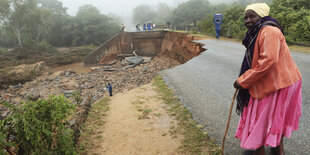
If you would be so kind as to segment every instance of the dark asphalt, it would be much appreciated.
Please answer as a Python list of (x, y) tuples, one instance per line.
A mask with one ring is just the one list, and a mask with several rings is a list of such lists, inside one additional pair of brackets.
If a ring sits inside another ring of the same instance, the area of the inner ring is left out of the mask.
[[(233, 84), (237, 77), (244, 53), (245, 48), (239, 43), (217, 40), (201, 40), (200, 42), (205, 44), (205, 48), (208, 50), (184, 64), (171, 69), (165, 70), (161, 72), (166, 82), (171, 88), (175, 90), (176, 94), (181, 100), (186, 107), (190, 110), (196, 120), (203, 125), (205, 125), (205, 129), (209, 134), (213, 138), (221, 145), (222, 138), (225, 130), (230, 106), (234, 91)], [(310, 98), (310, 54), (292, 52), (293, 57), (303, 76), (303, 114), (300, 123), (299, 131), (294, 131), (291, 138), (285, 138), (284, 140), (285, 150), (287, 155), (303, 155), (310, 154)], [(239, 117), (235, 112), (235, 107), (234, 107), (228, 135), (227, 136), (225, 146), (225, 154), (232, 155), (239, 154), (244, 151), (240, 149), (238, 140), (234, 138), (235, 131), (238, 123)]]

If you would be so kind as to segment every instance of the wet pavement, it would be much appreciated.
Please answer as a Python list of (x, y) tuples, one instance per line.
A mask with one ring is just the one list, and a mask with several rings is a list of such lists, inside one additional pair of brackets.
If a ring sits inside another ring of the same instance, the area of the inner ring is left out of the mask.
[[(237, 77), (239, 72), (245, 49), (240, 43), (217, 40), (200, 40), (199, 42), (203, 43), (208, 50), (184, 64), (161, 72), (168, 85), (175, 90), (176, 94), (193, 115), (196, 121), (206, 126), (205, 129), (209, 134), (213, 138), (221, 145), (222, 140), (226, 126), (230, 106), (234, 91), (233, 84)], [(300, 70), (303, 77), (303, 115), (300, 121), (300, 127), (298, 131), (294, 131), (291, 138), (285, 138), (284, 140), (285, 150), (287, 155), (299, 155), (310, 154), (310, 112), (310, 82), (310, 54), (292, 52), (293, 58)], [(245, 150), (241, 150), (239, 146), (240, 144), (238, 140), (234, 138), (235, 131), (238, 123), (239, 117), (235, 112), (235, 105), (225, 145), (225, 154), (230, 155), (240, 154)]]

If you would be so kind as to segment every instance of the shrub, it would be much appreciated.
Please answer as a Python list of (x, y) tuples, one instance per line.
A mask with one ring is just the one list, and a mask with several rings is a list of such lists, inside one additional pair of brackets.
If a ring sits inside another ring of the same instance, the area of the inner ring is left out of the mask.
[(68, 118), (71, 114), (72, 109), (74, 109), (74, 105), (70, 105), (70, 101), (62, 95), (60, 96), (51, 96), (46, 100), (30, 101), (23, 103), (19, 106), (13, 106), (6, 103), (0, 103), (13, 110), (13, 115), (6, 118), (0, 122), (0, 154), (6, 154), (4, 153), (15, 154), (75, 154), (73, 139), (73, 133), (71, 129), (67, 129), (67, 122)]
[(192, 27), (191, 29), (191, 33), (196, 34), (198, 34), (199, 30), (199, 28), (197, 27)]

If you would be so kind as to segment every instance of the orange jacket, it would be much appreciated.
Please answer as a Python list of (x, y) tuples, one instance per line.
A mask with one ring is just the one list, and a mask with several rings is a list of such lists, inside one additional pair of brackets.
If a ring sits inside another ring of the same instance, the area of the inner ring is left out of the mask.
[(301, 75), (296, 65), (291, 56), (290, 51), (287, 45), (284, 37), (280, 30), (276, 27), (270, 26), (266, 26), (260, 30), (255, 43), (253, 54), (252, 64), (251, 69), (247, 70), (244, 74), (239, 77), (238, 80), (239, 84), (244, 88), (249, 90), (251, 97), (259, 99), (263, 98), (271, 93), (275, 91), (289, 86), (301, 79)]

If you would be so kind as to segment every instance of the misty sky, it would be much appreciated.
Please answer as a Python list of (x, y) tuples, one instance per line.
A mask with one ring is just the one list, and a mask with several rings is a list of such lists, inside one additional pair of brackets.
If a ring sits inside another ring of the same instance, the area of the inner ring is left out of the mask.
[[(75, 16), (77, 12), (79, 7), (86, 4), (90, 4), (98, 8), (101, 13), (106, 14), (111, 13), (116, 14), (122, 16), (129, 16), (132, 14), (132, 10), (137, 6), (141, 4), (145, 4), (153, 6), (156, 6), (159, 2), (163, 2), (170, 6), (176, 6), (181, 3), (188, 0), (58, 0), (62, 2), (63, 2), (63, 6), (67, 7), (67, 13), (70, 15)], [(212, 2), (234, 1), (232, 0), (208, 0)]]
[(123, 16), (128, 16), (126, 15), (131, 14), (133, 9), (137, 6), (141, 4), (153, 5), (157, 5), (159, 1), (160, 2), (163, 2), (169, 5), (169, 6), (176, 5), (178, 2), (183, 0), (58, 0), (64, 3), (62, 5), (68, 8), (67, 13), (74, 16), (78, 10), (79, 6), (85, 5), (86, 4), (90, 4), (96, 7), (100, 10), (101, 13), (105, 14), (112, 13)]

